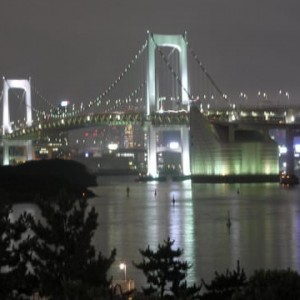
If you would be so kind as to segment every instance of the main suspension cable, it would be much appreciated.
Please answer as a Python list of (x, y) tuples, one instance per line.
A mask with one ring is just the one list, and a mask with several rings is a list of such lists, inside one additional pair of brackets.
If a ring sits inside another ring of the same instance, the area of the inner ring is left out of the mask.
[(227, 94), (223, 93), (221, 89), (218, 86), (206, 69), (205, 67), (198, 57), (196, 53), (191, 47), (189, 44), (189, 43), (186, 38), (186, 36), (184, 36), (184, 39), (188, 48), (190, 52), (205, 75), (214, 87), (216, 90), (225, 101), (230, 104), (230, 99), (229, 99)]

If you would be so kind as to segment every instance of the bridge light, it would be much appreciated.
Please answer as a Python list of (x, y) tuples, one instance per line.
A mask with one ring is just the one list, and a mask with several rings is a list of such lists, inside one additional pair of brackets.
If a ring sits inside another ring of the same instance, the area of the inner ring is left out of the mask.
[(287, 147), (285, 146), (279, 146), (279, 154), (286, 154), (287, 152)]
[(285, 95), (289, 100), (289, 93), (287, 92), (286, 91)]
[(285, 112), (284, 116), (285, 114), (285, 119), (286, 123), (294, 123), (295, 121), (295, 116), (286, 112)]
[(170, 142), (169, 147), (172, 151), (173, 150), (179, 149), (179, 143), (174, 141), (172, 142)]
[(107, 146), (109, 150), (113, 151), (118, 149), (118, 144), (114, 143), (109, 143), (111, 144), (107, 144), (109, 145)]
[(268, 121), (269, 119), (269, 114), (270, 116), (269, 112), (264, 111), (265, 120)]
[(60, 105), (62, 106), (60, 107), (67, 107), (69, 105), (70, 101), (66, 100), (62, 100), (64, 101), (61, 101)]
[(300, 153), (300, 144), (296, 144), (294, 145), (295, 149), (295, 152)]

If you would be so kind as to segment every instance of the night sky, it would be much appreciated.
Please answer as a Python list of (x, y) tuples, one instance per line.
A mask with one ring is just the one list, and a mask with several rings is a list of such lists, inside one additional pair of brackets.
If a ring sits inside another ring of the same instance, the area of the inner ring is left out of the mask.
[(289, 92), (290, 100), (300, 104), (300, 0), (147, 0), (0, 0), (0, 74), (9, 78), (26, 78), (31, 76), (34, 83), (45, 97), (53, 103), (63, 99), (70, 99), (75, 102), (85, 101), (98, 95), (113, 82), (130, 61), (147, 37), (147, 30), (156, 33), (180, 34), (187, 31), (188, 41), (220, 88), (232, 98), (238, 97), (241, 90), (249, 95), (249, 101), (261, 90), (275, 97), (280, 89)]

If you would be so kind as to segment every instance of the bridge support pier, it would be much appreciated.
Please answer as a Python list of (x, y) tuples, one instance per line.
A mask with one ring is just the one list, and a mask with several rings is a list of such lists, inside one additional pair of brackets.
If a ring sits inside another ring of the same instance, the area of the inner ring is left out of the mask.
[(181, 155), (182, 171), (183, 175), (186, 176), (190, 175), (190, 160), (189, 141), (189, 131), (188, 127), (181, 127), (180, 134), (181, 132), (181, 143), (182, 151)]
[[(189, 78), (188, 77), (188, 50), (186, 41), (184, 35), (169, 35), (153, 34), (148, 31), (148, 40), (147, 85), (147, 92), (146, 96), (147, 100), (147, 116), (150, 117), (152, 113), (158, 111), (160, 107), (158, 99), (159, 99), (158, 85), (156, 73), (157, 73), (155, 64), (156, 62), (156, 49), (159, 47), (171, 47), (179, 52), (179, 60), (180, 80), (179, 77), (181, 92), (179, 104), (188, 111), (190, 110)], [(156, 138), (159, 128), (154, 126), (149, 122), (148, 127), (147, 156), (147, 165), (148, 169), (147, 172), (148, 176), (157, 177), (158, 175)], [(189, 131), (188, 127), (181, 126), (179, 127), (181, 138), (181, 166), (183, 175), (190, 175)]]
[(9, 148), (12, 147), (25, 147), (25, 154), (23, 157), (26, 161), (29, 160), (33, 160), (34, 156), (33, 151), (32, 142), (31, 140), (25, 141), (19, 141), (21, 140), (15, 141), (3, 139), (3, 165), (9, 165), (10, 163), (10, 153)]
[(287, 174), (295, 175), (294, 174), (294, 170), (295, 166), (294, 159), (294, 132), (292, 128), (286, 128), (286, 142), (287, 152), (286, 159), (287, 157), (286, 164), (286, 170)]
[(156, 136), (156, 129), (153, 125), (149, 124), (148, 127), (148, 136), (147, 155), (147, 172), (148, 176), (156, 177), (158, 176), (157, 167), (157, 155)]
[[(147, 160), (147, 164), (148, 170), (147, 175), (155, 178), (159, 176), (158, 172), (157, 161), (157, 134), (160, 130), (159, 128), (155, 127), (150, 123), (148, 126), (148, 136), (147, 155), (148, 159)], [(186, 176), (190, 175), (190, 165), (189, 132), (189, 128), (185, 126), (184, 127), (180, 126), (179, 130), (180, 130), (181, 144), (181, 157), (182, 175)]]

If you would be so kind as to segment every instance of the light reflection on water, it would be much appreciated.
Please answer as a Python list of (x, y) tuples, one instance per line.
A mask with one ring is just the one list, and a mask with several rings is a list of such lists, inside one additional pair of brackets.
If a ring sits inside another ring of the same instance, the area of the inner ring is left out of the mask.
[[(208, 281), (214, 276), (215, 271), (223, 272), (227, 268), (234, 269), (238, 259), (248, 274), (259, 268), (285, 268), (290, 267), (300, 271), (299, 258), (299, 187), (288, 189), (281, 188), (278, 184), (245, 184), (241, 185), (217, 184), (192, 184), (188, 181), (183, 182), (137, 183), (130, 179), (105, 178), (99, 181), (99, 186), (94, 190), (99, 196), (89, 202), (96, 206), (99, 216), (99, 227), (95, 239), (96, 245), (106, 253), (115, 246), (117, 250), (117, 261), (125, 260), (128, 264), (128, 274), (139, 284), (144, 283), (143, 275), (131, 265), (132, 260), (138, 262), (142, 259), (137, 249), (144, 249), (149, 245), (154, 249), (169, 236), (175, 240), (175, 246), (184, 249), (184, 258), (194, 265), (189, 274), (189, 281), (200, 283), (201, 277)], [(228, 211), (230, 211), (232, 225), (229, 230), (226, 224)], [(114, 271), (114, 276), (121, 276), (116, 264)], [(126, 192), (126, 186), (130, 186), (130, 194), (127, 199)], [(171, 203), (174, 194), (175, 204)], [(155, 189), (157, 193), (155, 198)]]
[[(208, 281), (214, 276), (215, 271), (222, 272), (229, 268), (234, 269), (238, 259), (249, 275), (257, 268), (290, 268), (300, 271), (299, 253), (300, 249), (300, 221), (299, 186), (292, 189), (285, 189), (276, 184), (244, 184), (240, 185), (218, 184), (192, 184), (188, 181), (181, 182), (141, 183), (134, 182), (132, 177), (108, 177), (99, 179), (99, 185), (92, 189), (98, 196), (89, 200), (90, 205), (94, 205), (99, 215), (98, 220), (99, 225), (94, 240), (96, 247), (106, 255), (114, 248), (118, 249), (116, 262), (112, 268), (112, 273), (115, 279), (123, 278), (123, 273), (118, 269), (118, 264), (124, 260), (127, 264), (127, 275), (135, 280), (138, 287), (145, 282), (144, 275), (132, 266), (132, 261), (139, 262), (143, 259), (137, 249), (144, 249), (149, 245), (153, 250), (168, 237), (175, 240), (175, 247), (184, 248), (183, 258), (193, 264), (188, 277), (189, 282), (200, 283), (201, 277)], [(226, 225), (228, 211), (230, 211), (232, 225), (229, 229)], [(129, 197), (125, 194), (127, 186), (131, 187)], [(175, 200), (174, 205), (172, 201), (173, 195)]]

